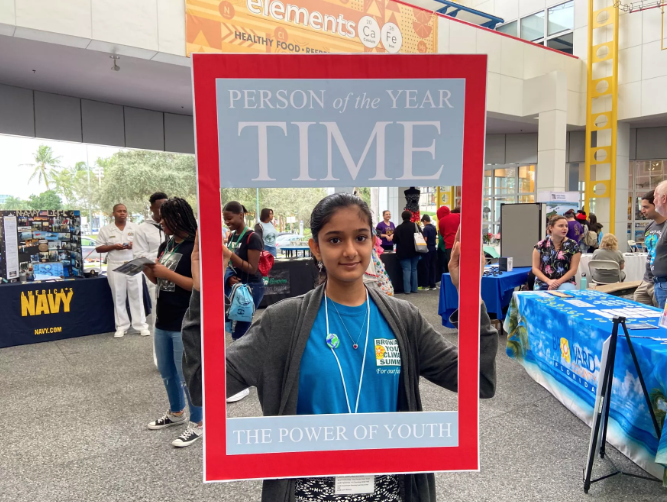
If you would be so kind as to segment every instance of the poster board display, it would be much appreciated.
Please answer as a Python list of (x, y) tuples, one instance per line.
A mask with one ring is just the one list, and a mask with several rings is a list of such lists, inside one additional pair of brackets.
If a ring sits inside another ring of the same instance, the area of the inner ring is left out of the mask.
[(502, 204), (500, 221), (501, 243), (501, 257), (513, 257), (513, 267), (531, 267), (534, 245), (546, 236), (546, 205), (541, 203), (519, 203), (517, 204)]
[(537, 202), (544, 203), (546, 204), (546, 216), (547, 220), (555, 215), (562, 215), (567, 211), (571, 209), (576, 212), (580, 207), (580, 196), (579, 192), (562, 192), (538, 191), (537, 196)]
[[(479, 317), (482, 187), (485, 129), (486, 55), (427, 55), (419, 56), (194, 54), (193, 65), (200, 227), (202, 295), (202, 334), (205, 429), (204, 477), (206, 481), (388, 473), (407, 473), (478, 469)], [(460, 300), (458, 409), (421, 413), (378, 413), (228, 418), (224, 392), (226, 380), (224, 326), (220, 187), (406, 186), (423, 184), (463, 186), (462, 216), (468, 223), (462, 227), (461, 290)], [(329, 441), (326, 434), (309, 441), (298, 441), (298, 431), (309, 427), (335, 430), (350, 441)], [(431, 426), (433, 433), (427, 438), (391, 435), (391, 425), (404, 432)]]
[(280, 53), (307, 54), (330, 53), (398, 53), (421, 54), (437, 52), (437, 16), (433, 12), (392, 0), (214, 0), (186, 0), (186, 52), (189, 57), (194, 53)]
[(0, 212), (0, 276), (9, 281), (18, 280), (20, 272), (33, 268), (34, 280), (51, 280), (61, 278), (84, 277), (81, 244), (81, 219), (79, 211), (61, 210), (8, 210)]

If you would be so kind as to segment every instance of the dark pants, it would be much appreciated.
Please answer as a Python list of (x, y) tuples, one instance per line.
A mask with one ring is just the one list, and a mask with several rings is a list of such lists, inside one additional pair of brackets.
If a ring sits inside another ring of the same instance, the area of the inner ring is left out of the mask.
[(448, 264), (451, 256), (451, 248), (444, 251), (438, 248), (437, 252), (439, 257), (441, 268), (441, 274), (447, 273), (449, 272), (448, 268)]
[(384, 244), (381, 246), (384, 251), (388, 251), (390, 252), (394, 251), (394, 245), (392, 244), (388, 245), (384, 245)]
[[(248, 283), (252, 291), (253, 302), (257, 310), (263, 298), (265, 290), (264, 282), (260, 282), (258, 283)], [(237, 321), (235, 325), (233, 330), (232, 335), (233, 340), (237, 340), (243, 336), (247, 332), (252, 322)]]
[(437, 249), (429, 249), (427, 254), (423, 255), (425, 262), (426, 277), (428, 285), (431, 289), (436, 287), (437, 277)]

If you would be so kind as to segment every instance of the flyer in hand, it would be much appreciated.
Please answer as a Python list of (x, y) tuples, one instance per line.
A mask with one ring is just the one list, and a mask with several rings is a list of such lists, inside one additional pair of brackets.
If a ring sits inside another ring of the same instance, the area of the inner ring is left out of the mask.
[(132, 260), (113, 270), (113, 272), (121, 273), (128, 276), (134, 276), (142, 272), (145, 265), (153, 264), (154, 262), (149, 259), (144, 257), (140, 257)]

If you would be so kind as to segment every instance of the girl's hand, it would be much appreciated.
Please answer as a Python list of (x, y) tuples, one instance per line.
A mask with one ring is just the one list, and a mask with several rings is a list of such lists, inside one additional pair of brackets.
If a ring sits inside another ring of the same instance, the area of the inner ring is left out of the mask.
[(167, 279), (169, 275), (172, 271), (168, 268), (160, 263), (156, 263), (156, 264), (152, 266), (153, 273), (154, 277), (159, 278)]

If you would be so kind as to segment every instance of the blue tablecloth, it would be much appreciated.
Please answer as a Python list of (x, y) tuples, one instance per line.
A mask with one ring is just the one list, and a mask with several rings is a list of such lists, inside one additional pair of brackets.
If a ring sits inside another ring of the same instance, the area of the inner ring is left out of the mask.
[(21, 284), (17, 283), (0, 285), (0, 318), (2, 322), (0, 329), (0, 348), (111, 332), (115, 330), (113, 303), (107, 277), (99, 277), (55, 282)]
[[(527, 281), (528, 274), (532, 268), (528, 267), (519, 267), (510, 272), (503, 272), (502, 275), (494, 276), (483, 276), (481, 282), (481, 295), (486, 305), (489, 314), (495, 314), (496, 318), (501, 320), (505, 318), (503, 313), (503, 309), (509, 306), (514, 289)], [(443, 326), (455, 327), (449, 323), (449, 317), (458, 307), (458, 293), (451, 281), (450, 274), (447, 273), (442, 276), (438, 314), (442, 317)]]
[[(518, 292), (514, 295), (505, 323), (505, 329), (508, 333), (507, 354), (518, 361), (531, 377), (553, 394), (560, 402), (590, 426), (593, 420), (593, 410), (598, 382), (603, 342), (611, 335), (613, 320), (591, 311), (635, 307), (648, 308), (656, 312), (660, 310), (595, 291), (567, 291), (576, 297), (571, 300), (557, 298), (545, 292)], [(629, 330), (641, 369), (662, 433), (660, 442), (658, 441), (622, 327), (619, 331), (611, 399), (607, 440), (646, 471), (667, 482), (665, 467), (667, 463), (667, 431), (664, 425), (667, 408), (667, 329), (658, 327), (659, 317), (629, 317), (626, 324), (647, 323), (657, 327), (653, 330)], [(590, 306), (572, 304), (572, 300), (584, 302)], [(664, 339), (654, 341), (651, 337)]]

